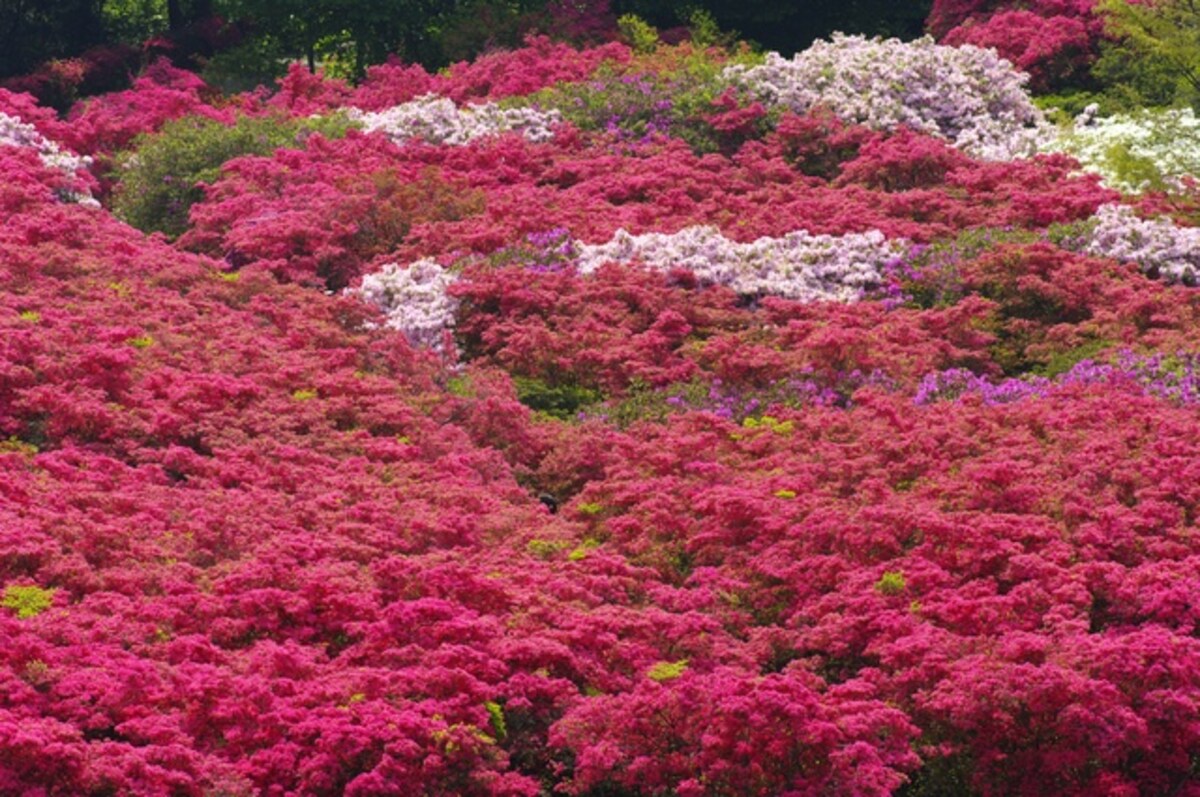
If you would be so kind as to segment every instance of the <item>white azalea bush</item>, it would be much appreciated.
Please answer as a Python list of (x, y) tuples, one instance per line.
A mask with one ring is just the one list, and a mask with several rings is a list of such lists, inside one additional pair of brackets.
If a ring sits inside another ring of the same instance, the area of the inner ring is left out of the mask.
[[(61, 148), (58, 144), (44, 137), (33, 125), (24, 122), (19, 118), (0, 111), (0, 145), (30, 148), (36, 151), (43, 164), (50, 168), (59, 170), (71, 176), (88, 169), (92, 162), (90, 157), (77, 155)], [(72, 201), (92, 207), (99, 207), (99, 203), (87, 192), (82, 190), (65, 192), (61, 198), (68, 201)]]
[(1153, 187), (1171, 187), (1182, 177), (1200, 175), (1200, 121), (1191, 108), (1154, 110), (1144, 110), (1137, 113), (1098, 117), (1096, 106), (1089, 106), (1075, 121), (1074, 125), (1062, 135), (1059, 147), (1079, 160), (1084, 169), (1100, 174), (1107, 186), (1132, 194)]
[(743, 244), (726, 238), (713, 226), (694, 226), (672, 234), (649, 233), (635, 236), (619, 229), (609, 243), (578, 246), (578, 271), (588, 275), (607, 262), (638, 262), (654, 270), (689, 269), (702, 283), (728, 286), (739, 294), (754, 296), (771, 295), (801, 301), (857, 301), (867, 289), (880, 285), (883, 267), (907, 249), (908, 241), (888, 239), (879, 231), (837, 236), (813, 235), (800, 229), (778, 238), (765, 237)]
[(1129, 206), (1110, 204), (1101, 207), (1087, 225), (1085, 234), (1065, 241), (1064, 246), (1089, 254), (1137, 264), (1142, 271), (1170, 282), (1180, 282), (1194, 286), (1200, 271), (1200, 229), (1181, 227), (1168, 219), (1141, 219)]
[[(884, 270), (910, 247), (908, 240), (887, 238), (879, 231), (839, 236), (812, 235), (802, 229), (778, 238), (765, 237), (745, 244), (725, 238), (716, 227), (696, 225), (672, 234), (649, 233), (637, 236), (620, 229), (608, 243), (592, 245), (563, 242), (564, 267), (576, 269), (580, 275), (592, 275), (606, 263), (634, 263), (653, 270), (688, 269), (702, 284), (727, 286), (742, 295), (759, 297), (771, 295), (805, 302), (820, 301), (854, 302), (882, 283)], [(428, 258), (404, 266), (389, 264), (362, 279), (360, 287), (346, 291), (381, 310), (385, 318), (383, 326), (403, 332), (411, 343), (445, 353), (459, 303), (447, 290), (459, 279), (457, 273)]]
[(771, 52), (761, 66), (732, 65), (723, 72), (725, 79), (752, 92), (766, 103), (804, 113), (817, 106), (827, 107), (844, 120), (887, 131), (902, 125), (945, 139), (970, 155), (989, 160), (1007, 160), (1035, 155), (1041, 143), (1055, 133), (1024, 89), (1029, 77), (993, 51), (967, 45), (956, 47), (938, 45), (929, 37), (910, 42), (834, 34), (831, 41), (819, 41), (790, 60)]
[(555, 110), (542, 111), (532, 107), (503, 108), (493, 103), (489, 103), (459, 107), (450, 99), (430, 94), (379, 112), (366, 112), (353, 108), (347, 110), (351, 119), (358, 122), (368, 131), (380, 131), (398, 144), (418, 139), (434, 144), (461, 145), (478, 138), (516, 131), (531, 141), (539, 142), (551, 139), (554, 134), (553, 128), (562, 121), (560, 114)]
[(401, 331), (413, 345), (428, 347), (438, 352), (446, 349), (448, 333), (454, 326), (458, 300), (448, 294), (448, 288), (457, 281), (457, 275), (431, 259), (422, 259), (404, 267), (397, 264), (387, 264), (378, 272), (365, 276), (359, 288), (349, 291), (380, 310), (385, 316), (384, 327)]

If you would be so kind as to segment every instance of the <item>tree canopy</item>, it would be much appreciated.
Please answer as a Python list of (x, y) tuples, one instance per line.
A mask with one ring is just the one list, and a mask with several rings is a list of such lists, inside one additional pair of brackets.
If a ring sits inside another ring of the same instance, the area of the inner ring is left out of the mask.
[(1194, 0), (1160, 0), (1152, 4), (1137, 4), (1122, 0), (1101, 0), (1097, 9), (1106, 16), (1111, 32), (1125, 41), (1143, 67), (1155, 65), (1176, 79), (1180, 96), (1196, 104), (1200, 96), (1200, 5)]
[(896, 3), (889, 0), (809, 0), (800, 3), (775, 0), (444, 0), (8, 0), (0, 5), (0, 38), (11, 45), (0, 52), (0, 77), (22, 74), (51, 59), (73, 57), (96, 45), (124, 42), (135, 44), (162, 33), (178, 35), (214, 16), (237, 23), (249, 45), (257, 44), (278, 58), (303, 58), (315, 67), (317, 61), (335, 58), (353, 75), (392, 54), (433, 67), (468, 56), (487, 46), (516, 44), (523, 30), (544, 25), (556, 14), (607, 15), (637, 14), (662, 29), (686, 24), (696, 10), (706, 11), (723, 30), (733, 30), (764, 47), (790, 53), (835, 30), (909, 38), (920, 33), (930, 2)]

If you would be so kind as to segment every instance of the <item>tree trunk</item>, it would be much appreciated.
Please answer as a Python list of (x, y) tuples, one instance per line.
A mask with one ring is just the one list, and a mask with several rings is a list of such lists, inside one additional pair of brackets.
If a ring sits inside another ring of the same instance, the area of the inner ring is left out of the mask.
[(176, 32), (183, 28), (186, 22), (181, 3), (181, 0), (167, 0), (168, 22), (170, 32)]

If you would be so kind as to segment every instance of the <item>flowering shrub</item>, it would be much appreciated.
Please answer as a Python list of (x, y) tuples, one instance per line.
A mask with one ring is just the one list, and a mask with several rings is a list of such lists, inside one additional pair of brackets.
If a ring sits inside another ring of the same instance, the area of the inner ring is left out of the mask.
[(26, 147), (34, 150), (45, 165), (73, 176), (76, 172), (85, 171), (92, 160), (62, 150), (57, 144), (41, 135), (33, 125), (24, 123), (20, 119), (0, 112), (0, 146)]
[[(940, 38), (946, 35), (949, 31), (973, 18), (983, 18), (991, 14), (1005, 10), (1009, 4), (1001, 0), (934, 0), (930, 13), (926, 21), (926, 27), (933, 36)], [(1022, 5), (1042, 16), (1066, 15), (1071, 16), (1087, 16), (1095, 5), (1094, 0), (1030, 0)]]
[(532, 108), (503, 109), (491, 103), (467, 106), (460, 109), (453, 101), (430, 94), (379, 112), (350, 111), (350, 119), (359, 122), (367, 132), (379, 131), (400, 145), (415, 138), (434, 144), (460, 145), (480, 137), (516, 131), (531, 141), (545, 141), (553, 136), (553, 126), (559, 123), (561, 117), (554, 111), (541, 112)]
[(41, 135), (52, 141), (61, 141), (69, 134), (69, 126), (63, 123), (52, 109), (41, 106), (33, 96), (26, 93), (13, 92), (0, 87), (0, 111), (26, 124), (34, 126)]
[(722, 71), (729, 63), (753, 63), (758, 59), (744, 53), (729, 54), (715, 48), (705, 49), (686, 44), (671, 47), (659, 45), (627, 62), (609, 63), (585, 80), (554, 85), (520, 101), (559, 111), (565, 119), (582, 130), (604, 131), (631, 145), (645, 144), (663, 136), (682, 138), (699, 151), (734, 150), (747, 138), (759, 138), (772, 124), (765, 106), (736, 92), (722, 78)]
[(758, 95), (765, 102), (802, 113), (819, 106), (829, 108), (840, 118), (876, 129), (893, 129), (901, 125), (949, 140), (955, 147), (987, 160), (1007, 160), (1033, 154), (1046, 134), (1042, 117), (1023, 89), (1027, 78), (993, 52), (971, 46), (943, 47), (926, 38), (913, 43), (837, 35), (831, 41), (819, 41), (790, 60), (770, 53), (765, 64), (756, 67), (730, 66), (724, 77)]
[(1039, 376), (993, 382), (964, 369), (945, 371), (927, 375), (918, 388), (915, 399), (918, 404), (939, 400), (959, 398), (967, 394), (980, 396), (985, 404), (994, 405), (1034, 397), (1043, 397), (1063, 385), (1106, 385), (1116, 390), (1136, 386), (1150, 394), (1183, 404), (1200, 403), (1200, 376), (1195, 355), (1165, 356), (1161, 354), (1142, 355), (1126, 350), (1119, 352), (1114, 363), (1097, 362), (1090, 359), (1083, 360), (1052, 379)]
[(1094, 12), (1096, 0), (1032, 0), (1018, 4), (989, 0), (935, 0), (926, 24), (927, 30), (941, 42), (952, 45), (968, 44), (995, 48), (1000, 55), (1031, 75), (1031, 89), (1041, 91), (1087, 80), (1087, 70), (1096, 57), (1105, 34), (1103, 18)]
[(424, 345), (440, 350), (445, 342), (445, 333), (454, 326), (457, 301), (446, 292), (455, 281), (454, 275), (432, 260), (422, 260), (402, 268), (394, 264), (387, 264), (381, 271), (365, 276), (356, 292), (365, 301), (379, 308), (386, 318), (385, 326), (403, 332), (412, 345)]
[(647, 789), (651, 793), (672, 793), (691, 797), (726, 792), (760, 796), (839, 789), (862, 795), (887, 795), (906, 780), (903, 773), (918, 763), (907, 742), (917, 734), (901, 713), (866, 695), (837, 689), (822, 694), (818, 679), (799, 671), (748, 678), (739, 672), (720, 672), (700, 676), (653, 669), (630, 695), (596, 697), (572, 711), (556, 726), (554, 740), (579, 751), (575, 761), (574, 783), (577, 788)]
[[(468, 186), (446, 179), (438, 168), (411, 161), (397, 169), (396, 147), (383, 138), (351, 132), (342, 140), (329, 140), (317, 134), (306, 140), (304, 150), (279, 150), (271, 157), (248, 156), (232, 160), (224, 169), (225, 174), (190, 211), (194, 227), (181, 237), (182, 245), (215, 254), (237, 268), (258, 262), (282, 278), (339, 289), (363, 273), (366, 261), (392, 251), (404, 241), (415, 224), (457, 219), (479, 213), (481, 196)], [(352, 155), (354, 168), (327, 156), (335, 152)]]
[(1044, 92), (1055, 86), (1069, 83), (1085, 76), (1090, 62), (1094, 60), (1101, 27), (1090, 13), (1077, 16), (1059, 14), (1048, 16), (1023, 8), (1000, 10), (981, 21), (973, 20), (952, 29), (940, 40), (943, 44), (955, 46), (967, 45), (995, 49), (999, 55), (1030, 76), (1030, 90)]
[(130, 45), (115, 43), (90, 48), (77, 58), (47, 61), (30, 74), (1, 81), (7, 90), (30, 93), (44, 106), (65, 111), (82, 95), (91, 95), (118, 90), (128, 86), (131, 76), (141, 61), (142, 53)]
[(754, 296), (774, 295), (801, 301), (831, 300), (854, 301), (867, 289), (879, 284), (882, 264), (893, 258), (907, 246), (905, 241), (886, 241), (879, 231), (841, 236), (813, 236), (804, 231), (791, 232), (781, 238), (763, 238), (744, 244), (729, 240), (713, 227), (690, 227), (670, 235), (650, 233), (635, 237), (620, 229), (610, 243), (579, 247), (579, 268), (582, 273), (592, 273), (603, 263), (636, 261), (656, 270), (687, 269), (703, 284), (726, 285), (739, 294)]
[(69, 112), (68, 135), (63, 142), (84, 155), (111, 154), (126, 148), (138, 134), (157, 131), (166, 121), (188, 115), (200, 115), (226, 122), (232, 122), (232, 112), (210, 106), (202, 96), (206, 87), (202, 81), (192, 73), (173, 67), (163, 59), (154, 64), (135, 80), (132, 88), (125, 91), (101, 95), (76, 104)]
[(1169, 282), (1180, 282), (1195, 286), (1200, 265), (1200, 229), (1178, 226), (1168, 219), (1147, 220), (1138, 217), (1131, 207), (1116, 204), (1102, 206), (1087, 229), (1087, 234), (1080, 239), (1069, 240), (1065, 243), (1087, 253), (1137, 265), (1142, 271), (1153, 277), (1160, 277)]
[(111, 203), (114, 214), (145, 232), (159, 231), (174, 236), (185, 231), (190, 207), (204, 195), (204, 184), (215, 181), (223, 164), (235, 157), (248, 154), (268, 154), (277, 148), (302, 146), (307, 137), (316, 132), (330, 138), (341, 137), (350, 124), (342, 115), (295, 120), (276, 113), (260, 117), (240, 115), (230, 124), (201, 116), (191, 116), (169, 121), (155, 134), (142, 134), (134, 140), (132, 150), (120, 158)]
[[(800, 217), (812, 236), (881, 231), (885, 237), (926, 241), (964, 227), (1049, 224), (1081, 220), (1120, 195), (1098, 187), (1095, 177), (1071, 178), (1075, 163), (1063, 155), (1011, 163), (962, 162), (940, 144), (909, 133), (898, 144), (864, 147), (845, 164), (846, 174), (832, 184), (800, 176), (792, 162), (801, 146), (793, 124), (783, 124), (767, 141), (746, 140), (732, 157), (696, 154), (687, 143), (667, 139), (643, 151), (612, 151), (608, 139), (597, 140), (564, 129), (551, 142), (533, 143), (516, 136), (478, 139), (458, 148), (411, 143), (401, 149), (377, 136), (350, 135), (338, 141), (310, 137), (302, 151), (281, 152), (270, 158), (235, 158), (191, 214), (192, 227), (180, 239), (185, 246), (226, 258), (238, 266), (258, 260), (295, 280), (332, 277), (337, 288), (366, 272), (368, 260), (408, 262), (449, 252), (490, 254), (527, 235), (562, 226), (583, 243), (606, 242), (621, 228), (634, 235), (710, 225), (735, 242), (787, 235)], [(421, 177), (424, 189), (406, 185)]]
[[(1198, 292), (1190, 285), (1191, 229), (1148, 217), (1195, 213), (1188, 194), (1147, 193), (1133, 211), (1067, 154), (983, 162), (944, 128), (866, 126), (825, 111), (785, 112), (698, 80), (694, 103), (645, 140), (568, 120), (547, 140), (485, 135), (455, 146), (355, 131), (200, 159), (210, 181), (174, 242), (56, 197), (79, 178), (47, 164), (33, 146), (0, 146), (0, 757), (0, 794), (258, 795), (829, 794), (1133, 795), (1194, 793), (1200, 734), (1200, 534), (1200, 424), (1196, 424)], [(173, 72), (95, 100), (65, 124), (24, 96), (0, 92), (0, 108), (25, 140), (79, 145), (100, 160), (178, 116), (303, 128), (301, 117), (350, 104), (374, 114), (433, 91), (463, 107), (541, 91), (606, 101), (671, 85), (682, 55), (668, 47), (635, 56), (620, 44), (580, 51), (542, 41), (436, 75), (393, 64), (358, 88), (295, 70), (277, 95), (225, 99)], [(983, 102), (952, 75), (920, 120)], [(919, 43), (934, 65), (962, 58)]]
[(404, 104), (423, 95), (432, 94), (448, 98), (460, 105), (472, 100), (489, 100), (528, 95), (557, 83), (580, 81), (592, 75), (603, 63), (625, 63), (631, 59), (630, 48), (615, 42), (581, 50), (543, 36), (533, 36), (526, 39), (526, 47), (509, 52), (500, 52), (484, 55), (470, 62), (460, 62), (433, 76), (420, 66), (390, 63), (367, 68), (367, 79), (351, 95), (349, 105), (373, 112)]
[(1191, 109), (1144, 110), (1135, 114), (1096, 117), (1094, 105), (1074, 121), (1075, 125), (1061, 137), (1059, 146), (1079, 160), (1083, 168), (1099, 173), (1107, 184), (1126, 192), (1134, 192), (1177, 184), (1180, 178), (1200, 174), (1200, 151), (1193, 146), (1200, 124)]

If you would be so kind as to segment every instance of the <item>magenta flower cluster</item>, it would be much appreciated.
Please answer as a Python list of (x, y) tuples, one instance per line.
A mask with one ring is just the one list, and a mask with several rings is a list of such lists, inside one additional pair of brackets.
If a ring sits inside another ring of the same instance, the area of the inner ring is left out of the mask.
[[(582, 49), (539, 39), (435, 74), (404, 63), (374, 67), (358, 87), (293, 68), (276, 92), (220, 97), (193, 75), (160, 62), (126, 91), (100, 96), (60, 117), (24, 96), (0, 92), (11, 135), (0, 148), (0, 792), (23, 797), (382, 797), (705, 796), (960, 794), (1070, 797), (1196, 794), (1200, 739), (1200, 374), (1200, 295), (1188, 284), (1194, 195), (1143, 195), (1135, 212), (1064, 154), (1005, 160), (1035, 127), (1011, 69), (987, 52), (845, 39), (736, 77), (799, 100), (771, 114), (753, 92), (696, 93), (670, 108), (672, 125), (634, 143), (600, 115), (579, 114), (548, 138), (485, 134), (460, 142), (356, 129), (333, 141), (318, 134), (220, 165), (175, 241), (55, 197), (78, 179), (107, 201), (105, 183), (46, 164), (30, 131), (105, 163), (175, 118), (388, 110), (434, 91), (461, 111), (546, 90), (589, 99), (588, 84), (652, 92), (685, 74), (720, 75), (732, 54), (680, 44), (636, 54), (620, 43)], [(991, 0), (937, 3), (960, 22), (996, 11)], [(1027, 3), (1046, 19), (1075, 0)], [(441, 104), (423, 122), (450, 131)]]

